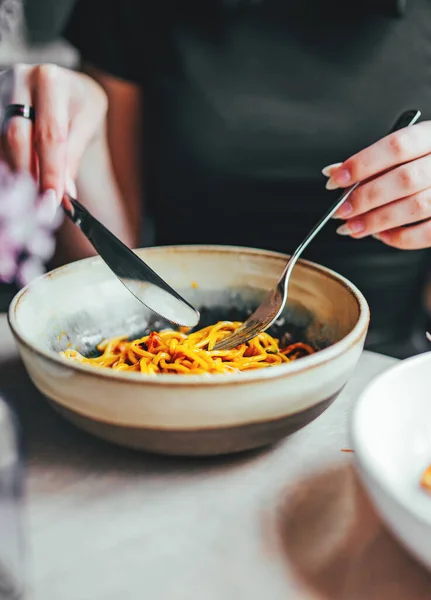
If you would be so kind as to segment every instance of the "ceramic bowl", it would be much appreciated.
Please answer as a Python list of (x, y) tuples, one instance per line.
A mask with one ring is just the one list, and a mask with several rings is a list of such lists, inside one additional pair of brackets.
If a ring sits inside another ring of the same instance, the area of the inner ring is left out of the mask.
[(370, 497), (383, 521), (404, 546), (427, 567), (431, 569), (431, 493), (421, 487), (420, 482), (423, 473), (431, 464), (431, 353), (427, 353), (399, 363), (374, 380), (360, 397), (353, 411), (351, 425), (352, 443), (359, 472)]
[[(70, 264), (47, 274), (19, 292), (9, 307), (9, 323), (31, 379), (59, 412), (85, 430), (115, 443), (165, 454), (207, 455), (237, 452), (273, 443), (317, 417), (334, 400), (353, 372), (362, 351), (369, 320), (368, 306), (362, 294), (347, 280), (326, 268), (304, 261), (295, 268), (289, 291), (289, 301), (278, 326), (322, 349), (312, 355), (282, 366), (242, 373), (207, 375), (168, 375), (146, 376), (91, 367), (62, 359), (58, 353), (69, 345), (86, 353), (105, 337), (126, 334), (137, 337), (147, 328), (158, 328), (163, 325), (123, 287), (99, 258), (91, 258)], [(202, 322), (209, 324), (223, 318), (244, 318), (256, 307), (265, 291), (273, 286), (289, 257), (261, 250), (218, 246), (179, 246), (142, 249), (137, 252), (150, 266), (201, 310)]]

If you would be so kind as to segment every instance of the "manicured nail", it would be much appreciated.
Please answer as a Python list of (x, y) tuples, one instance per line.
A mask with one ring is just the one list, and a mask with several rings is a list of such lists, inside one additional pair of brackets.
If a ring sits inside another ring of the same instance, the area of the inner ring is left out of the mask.
[(66, 177), (65, 188), (67, 193), (71, 196), (76, 199), (77, 195), (77, 190), (76, 185), (73, 179), (69, 176)]
[(50, 217), (48, 218), (53, 218), (57, 211), (59, 204), (56, 193), (54, 189), (47, 189), (43, 194), (41, 201), (47, 213)]
[(36, 219), (39, 226), (46, 227), (49, 229), (56, 229), (61, 223), (61, 217), (59, 221), (59, 215), (62, 215), (56, 193), (52, 188), (43, 193), (37, 207)]
[(337, 168), (331, 177), (339, 186), (343, 186), (348, 185), (351, 181), (351, 175), (349, 171), (345, 168)]
[(327, 166), (322, 169), (322, 174), (327, 177), (330, 177), (333, 170), (341, 166), (343, 164), (340, 162), (338, 163), (334, 163)]
[(365, 228), (363, 223), (359, 220), (352, 220), (339, 227), (336, 231), (339, 235), (349, 235), (361, 233)]
[(383, 242), (387, 242), (390, 238), (388, 232), (379, 232), (381, 233), (377, 233), (372, 236), (373, 237), (379, 241)]
[(337, 211), (333, 216), (334, 219), (344, 219), (348, 217), (353, 211), (353, 207), (350, 201), (346, 200)]
[(330, 190), (336, 189), (340, 187), (344, 187), (348, 185), (351, 181), (351, 176), (349, 171), (345, 168), (335, 168), (331, 173), (329, 180), (327, 181), (326, 188)]
[(340, 187), (335, 181), (332, 176), (331, 176), (326, 183), (325, 188), (328, 190), (334, 190), (339, 188)]

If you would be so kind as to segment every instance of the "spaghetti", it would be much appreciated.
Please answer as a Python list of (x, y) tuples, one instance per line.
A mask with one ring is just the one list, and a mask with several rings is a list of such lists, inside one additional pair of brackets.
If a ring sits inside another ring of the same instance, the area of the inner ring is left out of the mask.
[(421, 482), (422, 487), (430, 492), (431, 492), (431, 466), (429, 466), (422, 475)]
[(69, 349), (59, 353), (65, 358), (98, 367), (110, 368), (118, 371), (139, 372), (146, 374), (172, 373), (181, 374), (200, 374), (238, 372), (265, 368), (286, 363), (314, 352), (312, 347), (304, 343), (294, 343), (280, 349), (278, 340), (264, 331), (250, 341), (231, 350), (218, 351), (213, 349), (217, 342), (233, 333), (243, 323), (239, 322), (222, 321), (216, 324), (188, 334), (183, 331), (169, 329), (158, 332), (153, 332), (141, 338), (130, 341), (124, 336), (104, 341), (97, 346), (100, 355), (96, 357), (86, 357), (75, 350)]

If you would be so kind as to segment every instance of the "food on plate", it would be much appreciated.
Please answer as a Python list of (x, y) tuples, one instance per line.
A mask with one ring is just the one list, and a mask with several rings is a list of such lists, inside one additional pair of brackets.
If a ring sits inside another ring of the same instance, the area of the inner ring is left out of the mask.
[(421, 479), (421, 486), (425, 489), (431, 492), (431, 464), (424, 472)]
[(235, 372), (266, 368), (292, 361), (315, 352), (311, 345), (301, 342), (291, 343), (285, 347), (280, 347), (279, 340), (265, 332), (261, 333), (250, 341), (231, 350), (216, 351), (214, 347), (218, 341), (228, 336), (241, 326), (242, 322), (221, 321), (215, 324), (191, 333), (169, 329), (157, 332), (153, 331), (148, 335), (131, 341), (125, 336), (102, 341), (96, 348), (101, 355), (94, 357), (85, 357), (76, 350), (68, 349), (60, 353), (62, 357), (97, 367), (111, 368), (118, 371), (139, 372), (146, 374), (199, 374)]

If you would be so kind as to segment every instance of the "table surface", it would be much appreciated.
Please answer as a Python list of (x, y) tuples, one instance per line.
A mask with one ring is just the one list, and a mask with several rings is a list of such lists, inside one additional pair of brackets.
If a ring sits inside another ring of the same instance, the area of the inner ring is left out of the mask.
[(242, 600), (418, 600), (431, 599), (431, 576), (413, 561), (380, 524), (357, 481), (353, 463), (354, 454), (341, 451), (348, 448), (348, 412), (366, 382), (396, 362), (391, 358), (365, 352), (351, 381), (333, 405), (313, 423), (270, 449), (222, 459), (180, 459), (151, 456), (108, 445), (83, 433), (57, 416), (31, 384), (17, 355), (5, 318), (0, 316), (0, 393), (14, 403), (21, 418), (27, 446), (28, 472), (26, 525), (31, 567), (30, 600)]

